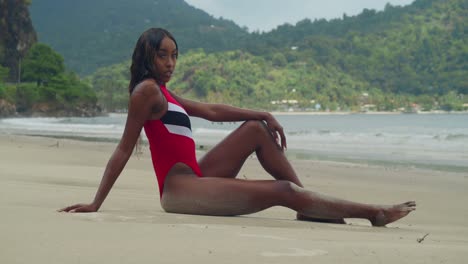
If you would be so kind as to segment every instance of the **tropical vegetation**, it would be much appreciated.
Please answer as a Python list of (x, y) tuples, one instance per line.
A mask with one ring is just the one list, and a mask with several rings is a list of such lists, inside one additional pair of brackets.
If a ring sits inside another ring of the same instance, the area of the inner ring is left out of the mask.
[[(80, 80), (80, 78), (75, 74), (66, 70), (63, 62), (63, 57), (54, 51), (47, 45), (40, 43), (36, 43), (30, 49), (24, 59), (20, 78), (21, 82), (15, 83), (4, 83), (0, 82), (0, 99), (13, 105), (16, 113), (24, 115), (67, 115), (90, 116), (96, 115), (100, 110), (96, 108), (97, 98), (91, 86)], [(5, 81), (8, 71), (4, 68), (0, 68), (0, 75)]]
[[(42, 112), (56, 113), (93, 114), (99, 112), (79, 110), (74, 112), (69, 109), (96, 108), (96, 102), (106, 111), (125, 111), (128, 101), (129, 61), (133, 45), (141, 32), (150, 27), (163, 27), (169, 29), (179, 41), (180, 53), (177, 69), (170, 88), (187, 97), (203, 101), (224, 103), (269, 110), (320, 111), (395, 111), (468, 110), (468, 46), (467, 39), (468, 3), (463, 0), (416, 0), (410, 5), (402, 7), (388, 4), (383, 11), (365, 9), (357, 16), (344, 15), (340, 18), (329, 20), (303, 20), (294, 25), (284, 24), (269, 32), (250, 32), (229, 20), (215, 18), (181, 0), (139, 1), (139, 6), (125, 0), (103, 0), (95, 2), (42, 0), (32, 2), (30, 7), (34, 24), (41, 42), (24, 46), (19, 42), (12, 46), (0, 37), (0, 113), (6, 102), (15, 105), (15, 111), (23, 114)], [(11, 32), (6, 24), (0, 23), (0, 32)], [(31, 35), (29, 43), (35, 43), (35, 37)], [(27, 6), (29, 1), (19, 1)]]

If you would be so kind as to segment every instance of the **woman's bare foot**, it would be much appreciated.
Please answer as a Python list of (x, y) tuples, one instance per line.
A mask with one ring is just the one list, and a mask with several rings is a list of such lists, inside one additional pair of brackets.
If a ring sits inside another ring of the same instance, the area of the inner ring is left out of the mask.
[(341, 224), (345, 224), (347, 223), (343, 220), (345, 219), (326, 219), (309, 217), (301, 214), (297, 213), (296, 218), (297, 220), (302, 221), (309, 221), (323, 223)]
[(373, 226), (384, 226), (401, 218), (404, 217), (416, 209), (416, 202), (412, 201), (396, 205), (385, 207), (380, 208), (380, 210), (374, 218), (368, 220), (372, 221), (371, 222)]

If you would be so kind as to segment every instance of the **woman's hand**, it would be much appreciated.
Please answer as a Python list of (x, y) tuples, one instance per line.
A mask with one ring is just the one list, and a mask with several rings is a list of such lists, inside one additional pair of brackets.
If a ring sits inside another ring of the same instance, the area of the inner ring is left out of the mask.
[(275, 118), (272, 114), (268, 114), (265, 119), (264, 119), (266, 123), (268, 128), (270, 131), (276, 142), (283, 150), (287, 148), (286, 139), (283, 129), (283, 128)]
[(63, 208), (57, 211), (60, 212), (79, 213), (85, 213), (94, 212), (98, 211), (98, 207), (93, 204), (77, 204)]

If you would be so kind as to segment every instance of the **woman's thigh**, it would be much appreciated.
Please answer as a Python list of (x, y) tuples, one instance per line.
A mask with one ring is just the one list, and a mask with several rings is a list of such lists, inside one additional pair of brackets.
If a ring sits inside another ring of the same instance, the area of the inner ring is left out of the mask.
[(292, 190), (291, 182), (285, 181), (270, 180), (256, 181), (250, 181), (238, 179), (209, 177), (198, 177), (192, 174), (176, 174), (168, 176), (165, 184), (164, 191), (161, 203), (165, 211), (175, 213), (227, 216), (248, 214), (257, 212), (276, 205), (280, 205), (284, 199), (284, 195)]

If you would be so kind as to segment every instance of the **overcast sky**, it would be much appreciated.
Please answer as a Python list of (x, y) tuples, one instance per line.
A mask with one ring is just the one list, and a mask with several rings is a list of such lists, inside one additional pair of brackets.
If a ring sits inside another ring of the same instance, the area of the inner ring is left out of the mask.
[(382, 10), (387, 3), (394, 5), (407, 5), (413, 2), (413, 0), (184, 0), (189, 4), (201, 9), (217, 18), (222, 17), (226, 19), (232, 20), (238, 25), (248, 27), (250, 31), (256, 30), (265, 31), (269, 31), (279, 25), (286, 23), (294, 24), (299, 21), (305, 18), (310, 18), (311, 20), (323, 18), (328, 19), (341, 17), (345, 12), (348, 16), (359, 14), (364, 8)]

